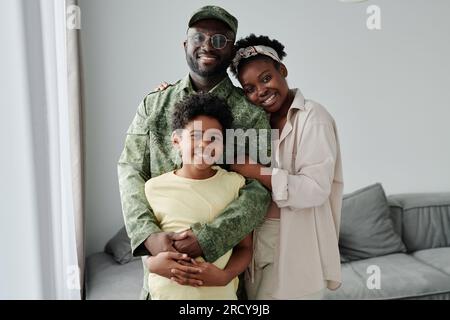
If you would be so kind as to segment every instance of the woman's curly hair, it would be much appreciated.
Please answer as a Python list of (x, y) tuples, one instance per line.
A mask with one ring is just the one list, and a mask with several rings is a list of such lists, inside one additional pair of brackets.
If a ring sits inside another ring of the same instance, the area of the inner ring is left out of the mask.
[[(261, 45), (269, 47), (275, 50), (281, 60), (287, 55), (284, 50), (285, 46), (275, 39), (270, 39), (269, 37), (261, 35), (257, 36), (253, 33), (248, 36), (237, 41), (235, 45), (236, 51), (242, 48), (245, 48), (250, 46), (254, 46)], [(265, 57), (264, 55), (257, 55), (252, 57), (240, 60), (239, 65), (246, 63), (256, 58)], [(238, 72), (232, 64), (230, 67), (231, 72), (236, 76)], [(279, 63), (271, 58), (277, 68), (279, 67)], [(266, 57), (269, 59), (271, 57)]]

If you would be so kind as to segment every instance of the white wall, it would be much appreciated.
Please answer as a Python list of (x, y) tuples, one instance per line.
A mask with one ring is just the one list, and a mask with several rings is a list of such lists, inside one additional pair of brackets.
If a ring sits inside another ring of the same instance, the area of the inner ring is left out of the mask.
[[(132, 119), (139, 101), (162, 80), (173, 82), (188, 73), (182, 44), (190, 12), (203, 5), (213, 3), (222, 5), (240, 20), (238, 38), (253, 32), (276, 38), (285, 44), (288, 55), (285, 61), (289, 71), (289, 81), (292, 87), (300, 87), (306, 97), (321, 102), (334, 115), (339, 127), (344, 169), (345, 193), (375, 182), (381, 182), (388, 193), (450, 191), (450, 130), (446, 127), (450, 114), (450, 19), (450, 1), (404, 0), (391, 1), (383, 0), (352, 4), (332, 0), (265, 2), (258, 0), (234, 1), (216, 1), (80, 0), (82, 12), (82, 41), (85, 77), (86, 104), (85, 117), (86, 134), (87, 230), (87, 254), (99, 251), (123, 223), (121, 213), (116, 171), (116, 163), (122, 149), (126, 130)], [(370, 32), (366, 27), (366, 9), (371, 3), (381, 7), (382, 30)]]

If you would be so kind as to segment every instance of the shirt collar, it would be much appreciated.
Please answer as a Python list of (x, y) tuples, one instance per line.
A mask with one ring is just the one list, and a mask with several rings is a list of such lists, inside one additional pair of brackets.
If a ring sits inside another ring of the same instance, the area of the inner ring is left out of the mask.
[[(220, 98), (225, 99), (227, 99), (234, 87), (234, 86), (231, 80), (228, 75), (214, 87), (209, 91), (209, 92), (214, 94)], [(182, 80), (181, 85), (181, 87), (185, 92), (186, 93), (190, 94), (195, 92), (189, 74)]]
[(295, 94), (294, 99), (291, 105), (289, 110), (294, 109), (298, 109), (304, 111), (305, 109), (305, 100), (303, 95), (300, 90), (301, 89), (295, 88), (291, 90), (295, 92)]

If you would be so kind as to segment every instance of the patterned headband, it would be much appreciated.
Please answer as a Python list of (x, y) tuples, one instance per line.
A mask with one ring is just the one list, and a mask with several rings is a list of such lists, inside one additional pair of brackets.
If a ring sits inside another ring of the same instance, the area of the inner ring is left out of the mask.
[(268, 56), (274, 60), (281, 63), (281, 59), (279, 57), (277, 53), (273, 48), (266, 46), (260, 45), (256, 45), (258, 46), (251, 46), (244, 48), (239, 49), (236, 54), (232, 62), (233, 67), (237, 70), (237, 68), (239, 64), (241, 59), (244, 59), (260, 54)]

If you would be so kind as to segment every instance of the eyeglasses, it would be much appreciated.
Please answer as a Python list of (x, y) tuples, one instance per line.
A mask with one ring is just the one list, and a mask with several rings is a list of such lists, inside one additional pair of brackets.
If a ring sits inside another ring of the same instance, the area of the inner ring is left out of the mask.
[(203, 33), (199, 32), (197, 32), (190, 36), (189, 37), (189, 38), (195, 46), (201, 46), (208, 39), (210, 39), (212, 47), (216, 49), (224, 49), (229, 41), (233, 42), (233, 40), (227, 38), (225, 35), (221, 34), (215, 34), (211, 36), (208, 36)]

